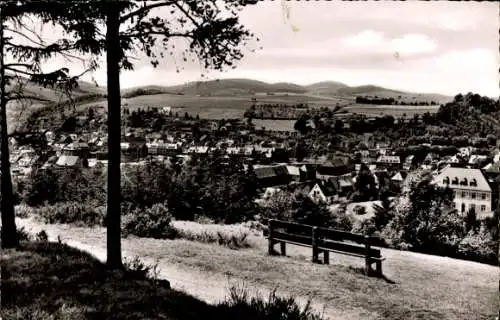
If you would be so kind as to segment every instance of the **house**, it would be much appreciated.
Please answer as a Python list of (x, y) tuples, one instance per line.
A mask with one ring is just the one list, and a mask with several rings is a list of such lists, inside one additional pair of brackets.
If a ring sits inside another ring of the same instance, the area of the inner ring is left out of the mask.
[(339, 196), (345, 197), (349, 194), (354, 191), (354, 184), (355, 182), (350, 174), (344, 174), (346, 175), (339, 176), (335, 178), (334, 178), (332, 182), (336, 184)]
[(85, 158), (87, 158), (89, 154), (89, 145), (85, 142), (79, 141), (74, 142), (70, 143), (62, 148), (62, 155), (75, 156)]
[(484, 166), (487, 162), (488, 161), (488, 157), (485, 155), (481, 155), (473, 154), (475, 155), (471, 155), (469, 159), (468, 164), (475, 167), (480, 167)]
[(343, 161), (339, 159), (334, 159), (323, 164), (321, 164), (317, 167), (316, 172), (317, 178), (323, 180), (327, 180), (349, 173), (349, 169), (347, 165)]
[(273, 166), (255, 166), (254, 172), (261, 187), (265, 188), (269, 187), (273, 187), (281, 185), (287, 185), (291, 181), (291, 177), (286, 166), (284, 165), (275, 165)]
[(172, 156), (176, 155), (180, 153), (180, 144), (159, 142), (158, 140), (158, 142), (154, 142), (146, 144), (149, 156), (150, 155), (157, 155), (168, 156)]
[(329, 181), (323, 181), (316, 183), (309, 193), (308, 195), (314, 202), (330, 204), (338, 197), (337, 190), (334, 183)]
[(290, 176), (292, 181), (302, 181), (301, 178), (301, 171), (299, 167), (297, 166), (291, 165), (287, 165), (286, 167)]
[(190, 146), (186, 151), (186, 153), (191, 154), (195, 153), (196, 154), (207, 154), (209, 150), (209, 147), (207, 146)]
[(493, 208), (493, 198), (492, 189), (486, 177), (480, 169), (461, 168), (453, 167), (447, 167), (433, 179), (433, 184), (434, 183), (442, 187), (448, 187), (452, 189), (454, 194), (454, 205), (460, 214), (464, 214), (471, 209), (475, 210), (478, 216), (482, 216), (491, 215)]
[(395, 175), (391, 177), (391, 184), (394, 191), (399, 192), (400, 192), (404, 181), (405, 181), (407, 174), (407, 173), (403, 171), (400, 171), (395, 174)]
[(57, 167), (67, 168), (68, 167), (87, 167), (88, 163), (83, 159), (81, 157), (75, 156), (70, 155), (70, 156), (66, 155), (62, 155), (57, 159), (56, 164)]
[(386, 155), (383, 155), (379, 156), (376, 162), (377, 163), (377, 167), (380, 167), (389, 169), (389, 168), (393, 169), (397, 169), (401, 167), (401, 161), (399, 156)]

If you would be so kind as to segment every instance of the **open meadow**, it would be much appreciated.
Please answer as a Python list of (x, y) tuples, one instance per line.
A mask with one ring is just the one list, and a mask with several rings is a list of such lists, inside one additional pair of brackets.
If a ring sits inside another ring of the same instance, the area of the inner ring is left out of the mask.
[(382, 105), (360, 104), (353, 104), (343, 108), (350, 113), (363, 114), (369, 116), (376, 116), (391, 115), (396, 118), (398, 118), (406, 114), (406, 117), (412, 117), (416, 114), (422, 114), (426, 112), (435, 113), (439, 110), (439, 106), (427, 106), (405, 105)]
[[(301, 103), (307, 103), (311, 108), (320, 107), (329, 107), (333, 108), (338, 105), (343, 107), (343, 109), (349, 113), (355, 113), (376, 116), (388, 114), (399, 117), (405, 114), (411, 118), (415, 113), (422, 114), (426, 112), (434, 113), (438, 111), (439, 106), (412, 106), (355, 104), (354, 101), (346, 98), (335, 98), (296, 94), (290, 95), (261, 96), (255, 95), (231, 96), (199, 96), (167, 94), (155, 94), (153, 95), (143, 95), (130, 98), (122, 98), (122, 106), (132, 111), (139, 108), (156, 107), (160, 108), (167, 106), (172, 107), (172, 112), (177, 112), (182, 115), (186, 112), (194, 116), (198, 115), (202, 118), (213, 119), (243, 118), (244, 113), (253, 103), (264, 104), (284, 104), (291, 105)], [(106, 100), (96, 102), (81, 104), (79, 108), (85, 108), (98, 105), (104, 107), (106, 106)]]
[[(368, 277), (360, 272), (364, 263), (361, 259), (335, 254), (331, 255), (331, 265), (319, 265), (310, 263), (311, 249), (289, 246), (286, 257), (272, 257), (267, 255), (267, 242), (257, 230), (247, 229), (249, 248), (235, 250), (225, 246), (181, 239), (175, 240), (160, 240), (130, 237), (123, 239), (122, 243), (125, 256), (130, 257), (138, 256), (145, 261), (156, 261), (163, 275), (177, 288), (204, 299), (219, 300), (225, 291), (228, 279), (243, 281), (256, 290), (267, 290), (277, 286), (279, 291), (295, 295), (304, 299), (310, 296), (319, 310), (325, 305), (325, 315), (333, 319), (404, 319), (449, 320), (492, 319), (498, 313), (498, 268), (473, 262), (387, 249), (381, 249), (386, 260), (383, 265), (385, 279)], [(48, 225), (29, 219), (19, 219), (17, 223), (33, 233), (44, 229), (52, 239), (61, 238), (63, 242), (83, 248), (101, 257), (105, 257), (105, 229), (100, 227), (91, 228), (62, 225)], [(206, 226), (190, 222), (174, 222), (173, 226), (194, 233), (220, 228), (217, 226)], [(247, 227), (238, 225), (234, 227), (239, 234)], [(222, 232), (228, 232), (228, 226), (224, 226)]]

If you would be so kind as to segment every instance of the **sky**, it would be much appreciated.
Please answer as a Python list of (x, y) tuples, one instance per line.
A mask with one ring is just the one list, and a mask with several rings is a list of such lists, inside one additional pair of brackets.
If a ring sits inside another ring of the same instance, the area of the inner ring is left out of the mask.
[[(499, 5), (491, 2), (449, 2), (445, 1), (429, 2), (414, 1), (400, 2), (387, 1), (377, 2), (366, 2), (286, 1), (277, 0), (273, 1), (261, 1), (257, 4), (246, 8), (241, 13), (239, 21), (262, 40), (244, 47), (245, 57), (237, 63), (237, 68), (223, 73), (204, 70), (200, 65), (195, 63), (181, 64), (180, 53), (176, 59), (164, 60), (155, 70), (145, 57), (139, 55), (134, 71), (121, 73), (122, 88), (146, 85), (172, 85), (192, 81), (226, 78), (249, 78), (269, 82), (291, 82), (299, 84), (309, 84), (321, 81), (339, 81), (351, 86), (370, 84), (408, 91), (454, 95), (460, 92), (473, 92), (494, 97), (500, 96), (499, 83), (500, 54), (499, 49)], [(99, 84), (106, 85), (105, 67), (92, 74)], [(178, 65), (185, 68), (179, 73), (175, 72)], [(261, 48), (255, 52), (250, 50)]]

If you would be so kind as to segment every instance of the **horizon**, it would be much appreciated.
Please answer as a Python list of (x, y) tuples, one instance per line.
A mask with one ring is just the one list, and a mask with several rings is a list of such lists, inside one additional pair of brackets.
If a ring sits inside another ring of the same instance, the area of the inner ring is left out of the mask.
[[(178, 52), (168, 60), (163, 60), (155, 70), (142, 52), (137, 57), (134, 71), (122, 71), (120, 80), (122, 89), (152, 85), (165, 86), (181, 85), (190, 82), (240, 78), (256, 80), (270, 83), (285, 82), (303, 85), (327, 81), (341, 82), (349, 86), (373, 85), (394, 90), (415, 93), (429, 93), (453, 96), (459, 93), (472, 92), (491, 97), (498, 97), (500, 93), (498, 68), (500, 64), (498, 6), (489, 2), (295, 2), (275, 1), (261, 2), (244, 8), (240, 14), (240, 22), (260, 39), (244, 49), (244, 58), (236, 63), (236, 68), (223, 72), (205, 70), (196, 62), (178, 63), (182, 55)], [(105, 59), (100, 58), (100, 67), (92, 76), (86, 75), (80, 79), (91, 82), (93, 77), (101, 87), (106, 84)], [(66, 65), (76, 74), (83, 70), (82, 65), (55, 58), (46, 64), (47, 69)], [(57, 37), (57, 27), (43, 26), (42, 35), (47, 38)], [(154, 10), (160, 16), (168, 16), (168, 8)], [(176, 72), (177, 67), (183, 68), (180, 72)], [(250, 51), (261, 46), (261, 50)]]
[[(432, 94), (441, 95), (445, 96), (452, 97), (460, 93), (465, 94), (469, 92), (457, 92), (456, 94), (452, 95), (443, 94), (438, 92), (420, 92), (410, 91), (405, 89), (389, 87), (383, 87), (375, 84), (369, 83), (357, 85), (351, 85), (347, 83), (339, 81), (333, 80), (321, 80), (310, 83), (302, 84), (297, 83), (288, 81), (276, 81), (270, 82), (257, 79), (249, 78), (237, 78), (231, 77), (225, 78), (221, 77), (221, 78), (208, 79), (196, 80), (188, 80), (184, 82), (167, 85), (148, 84), (144, 85), (127, 87), (122, 87), (122, 89), (133, 89), (145, 87), (149, 86), (172, 87), (186, 85), (192, 83), (201, 82), (205, 82), (223, 80), (239, 80), (258, 81), (266, 83), (271, 85), (274, 84), (284, 83), (293, 85), (297, 85), (305, 87), (314, 85), (320, 83), (337, 83), (346, 85), (350, 87), (374, 86), (389, 90), (400, 91), (405, 93), (426, 94)], [(105, 87), (104, 85), (99, 87)]]

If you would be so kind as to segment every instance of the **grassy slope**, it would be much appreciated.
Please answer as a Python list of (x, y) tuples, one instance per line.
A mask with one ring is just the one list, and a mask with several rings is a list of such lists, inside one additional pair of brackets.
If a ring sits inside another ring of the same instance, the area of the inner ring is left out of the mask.
[(19, 251), (3, 250), (1, 258), (2, 272), (2, 307), (1, 314), (3, 319), (54, 319), (83, 319), (94, 318), (139, 319), (149, 318), (162, 319), (203, 319), (202, 314), (210, 311), (208, 305), (194, 298), (161, 285), (154, 285), (149, 281), (112, 275), (98, 260), (86, 254), (59, 244), (40, 244), (32, 243), (23, 245)]
[[(128, 271), (124, 272), (107, 270), (104, 264), (89, 254), (59, 243), (32, 242), (23, 244), (16, 250), (3, 250), (0, 256), (0, 264), (2, 268), (2, 307), (0, 311), (0, 317), (4, 319), (35, 319), (39, 320), (60, 319), (183, 319), (238, 319), (242, 320), (265, 319), (283, 319), (274, 314), (266, 303), (262, 309), (261, 304), (249, 306), (247, 297), (246, 302), (230, 300), (226, 302), (210, 305), (180, 291), (171, 289), (167, 281), (147, 279), (143, 275)], [(287, 311), (288, 316), (296, 314), (288, 319), (317, 319), (309, 310), (302, 312), (293, 308)], [(282, 299), (271, 301), (273, 307), (279, 306)]]
[[(497, 284), (498, 268), (471, 262), (405, 252), (383, 249), (383, 255), (387, 258), (383, 266), (385, 276), (394, 283), (376, 278), (368, 278), (358, 271), (363, 265), (363, 260), (340, 255), (331, 255), (331, 266), (310, 264), (310, 249), (291, 246), (288, 250), (289, 257), (270, 257), (266, 255), (266, 242), (261, 236), (252, 236), (254, 248), (236, 251), (222, 247), (180, 240), (162, 240), (129, 238), (123, 240), (124, 250), (130, 254), (160, 259), (160, 269), (174, 266), (186, 272), (198, 272), (204, 276), (196, 280), (199, 286), (217, 288), (217, 283), (203, 282), (225, 275), (244, 280), (258, 288), (270, 288), (277, 285), (281, 290), (302, 296), (313, 296), (315, 301), (326, 303), (328, 315), (338, 315), (340, 319), (404, 319), (449, 320), (490, 319), (498, 312), (498, 288)], [(105, 234), (102, 228), (93, 229), (62, 226), (37, 225), (53, 235), (60, 234), (63, 240), (72, 239), (87, 245), (103, 249), (105, 245)]]

